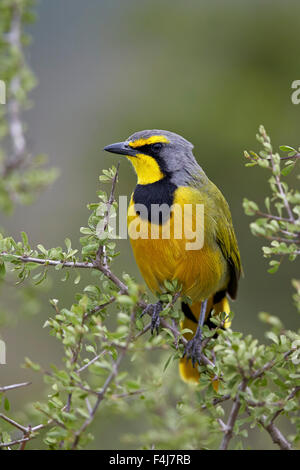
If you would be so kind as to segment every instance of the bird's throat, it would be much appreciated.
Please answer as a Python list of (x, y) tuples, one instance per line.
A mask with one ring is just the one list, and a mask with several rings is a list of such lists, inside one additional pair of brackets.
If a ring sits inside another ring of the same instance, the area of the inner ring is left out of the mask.
[(164, 178), (164, 175), (161, 170), (156, 160), (152, 157), (147, 155), (141, 154), (137, 154), (134, 157), (130, 156), (127, 157), (131, 162), (136, 172), (138, 180), (138, 185), (147, 185), (158, 182)]

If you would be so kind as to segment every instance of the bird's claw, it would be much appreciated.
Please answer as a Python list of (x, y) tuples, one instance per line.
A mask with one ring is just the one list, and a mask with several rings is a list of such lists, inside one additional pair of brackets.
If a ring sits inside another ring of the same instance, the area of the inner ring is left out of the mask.
[(201, 360), (202, 341), (200, 337), (196, 336), (195, 335), (192, 339), (187, 342), (185, 346), (184, 351), (183, 357), (186, 357), (187, 360), (191, 359), (193, 367), (195, 367), (197, 363), (200, 364)]
[(160, 321), (160, 313), (162, 310), (162, 304), (160, 301), (155, 304), (150, 304), (145, 308), (141, 314), (141, 317), (145, 315), (145, 314), (149, 314), (151, 317), (151, 334), (153, 334), (155, 329), (158, 335), (159, 331)]

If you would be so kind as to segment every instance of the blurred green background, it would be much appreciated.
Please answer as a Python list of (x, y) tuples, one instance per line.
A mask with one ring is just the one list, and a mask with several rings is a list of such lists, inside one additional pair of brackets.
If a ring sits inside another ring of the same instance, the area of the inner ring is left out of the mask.
[[(296, 265), (285, 261), (275, 277), (267, 273), (267, 262), (261, 255), (262, 240), (253, 238), (249, 230), (250, 219), (243, 214), (242, 201), (244, 196), (262, 204), (267, 192), (267, 171), (244, 167), (243, 149), (259, 149), (254, 137), (259, 124), (263, 123), (272, 138), (275, 148), (283, 144), (298, 146), (300, 107), (291, 103), (291, 83), (299, 78), (299, 31), (300, 3), (296, 1), (238, 0), (217, 1), (113, 0), (41, 0), (38, 5), (38, 20), (31, 28), (33, 43), (28, 53), (28, 59), (40, 83), (31, 95), (35, 106), (26, 113), (29, 145), (34, 153), (47, 152), (51, 165), (61, 168), (61, 176), (54, 185), (43, 194), (33, 206), (17, 208), (12, 218), (1, 216), (0, 226), (17, 238), (22, 230), (28, 233), (32, 244), (42, 243), (47, 247), (61, 245), (67, 235), (78, 248), (79, 229), (86, 221), (89, 213), (85, 204), (96, 200), (96, 191), (99, 187), (98, 174), (120, 158), (102, 152), (104, 145), (122, 140), (135, 131), (154, 128), (171, 130), (182, 135), (194, 144), (196, 158), (208, 175), (220, 188), (229, 202), (239, 243), (245, 275), (241, 281), (238, 299), (233, 306), (235, 317), (233, 328), (263, 338), (263, 327), (257, 317), (258, 311), (267, 311), (282, 318), (286, 327), (295, 328), (297, 320), (291, 297), (293, 291), (290, 281), (296, 274)], [(7, 346), (7, 365), (1, 367), (1, 382), (6, 383), (32, 379), (33, 387), (11, 396), (13, 405), (39, 398), (42, 388), (40, 377), (19, 368), (25, 355), (47, 366), (59, 362), (60, 354), (57, 342), (41, 327), (51, 311), (47, 298), (61, 298), (64, 306), (71, 305), (75, 292), (81, 287), (55, 282), (60, 278), (53, 275), (48, 292), (41, 291), (42, 307), (38, 315), (29, 319), (20, 318), (16, 326), (0, 329)], [(125, 430), (139, 430), (139, 423), (105, 420), (98, 423), (94, 447), (99, 448), (121, 448), (127, 445), (119, 442), (119, 435)], [(128, 271), (143, 283), (136, 267), (128, 241), (120, 241), (121, 254), (113, 265), (116, 272)], [(135, 184), (135, 176), (129, 164), (121, 159), (119, 194), (130, 194)], [(15, 289), (10, 287), (5, 291), (11, 310), (17, 308)], [(261, 445), (272, 447), (266, 436)]]

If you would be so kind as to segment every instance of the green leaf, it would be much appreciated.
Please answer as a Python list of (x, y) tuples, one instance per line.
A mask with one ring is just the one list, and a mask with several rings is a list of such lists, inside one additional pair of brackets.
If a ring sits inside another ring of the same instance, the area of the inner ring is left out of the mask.
[(69, 275), (70, 275), (69, 271), (66, 271), (64, 276), (62, 276), (64, 277), (60, 279), (62, 280), (60, 281), (65, 282), (69, 279)]
[(134, 302), (129, 296), (125, 295), (119, 295), (117, 298), (117, 302), (121, 304), (121, 305), (128, 306), (133, 306), (134, 304)]
[(266, 332), (265, 335), (266, 337), (278, 345), (279, 344), (279, 340), (277, 336), (274, 332), (268, 331), (270, 332)]
[(95, 233), (89, 228), (85, 227), (81, 227), (80, 230), (81, 233), (85, 235), (92, 235)]
[(29, 247), (28, 241), (28, 237), (26, 233), (25, 232), (21, 232), (21, 235), (24, 247), (27, 248)]
[(281, 174), (284, 176), (287, 176), (293, 169), (295, 165), (295, 163), (292, 163), (281, 170)]
[(90, 352), (93, 353), (96, 357), (97, 353), (95, 347), (91, 345), (86, 345), (86, 351), (88, 352)]
[(272, 274), (276, 273), (277, 272), (280, 265), (280, 261), (274, 260), (273, 259), (270, 263), (271, 268), (268, 269), (268, 272)]
[(270, 199), (271, 198), (267, 197), (265, 199), (265, 205), (267, 209), (267, 210), (270, 214)]
[(4, 262), (0, 262), (0, 277), (4, 277), (6, 273), (5, 264)]
[(187, 334), (185, 333), (189, 333), (193, 334), (194, 333), (191, 329), (187, 328), (184, 329), (180, 331), (182, 335)]
[(173, 355), (169, 356), (169, 357), (165, 363), (163, 368), (163, 372), (165, 372), (171, 361), (173, 357)]
[(297, 153), (297, 152), (293, 147), (285, 145), (283, 145), (279, 147), (280, 149), (280, 150), (288, 152), (293, 152)]
[(138, 382), (130, 380), (131, 381), (126, 381), (125, 385), (126, 385), (128, 389), (135, 390), (139, 390), (141, 386), (140, 385)]
[(33, 369), (35, 371), (39, 371), (40, 369), (40, 365), (36, 363), (35, 363), (32, 361), (27, 357), (25, 357), (25, 367)]
[(66, 238), (65, 240), (65, 244), (69, 253), (70, 249), (71, 251), (71, 242), (69, 238)]
[(42, 244), (38, 244), (37, 247), (42, 253), (43, 254), (46, 256), (48, 255), (48, 251), (46, 250)]
[(5, 411), (9, 411), (10, 409), (10, 403), (7, 397), (5, 397), (4, 402), (4, 407)]
[(143, 330), (144, 326), (144, 324), (142, 318), (138, 317), (136, 320), (135, 325), (136, 323), (136, 327), (139, 331)]

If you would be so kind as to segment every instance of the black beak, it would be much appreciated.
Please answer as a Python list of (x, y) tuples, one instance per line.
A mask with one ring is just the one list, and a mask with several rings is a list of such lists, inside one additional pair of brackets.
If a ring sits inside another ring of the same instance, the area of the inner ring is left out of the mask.
[(132, 148), (127, 144), (124, 142), (118, 142), (120, 143), (115, 143), (104, 147), (104, 150), (109, 152), (123, 155), (134, 156), (136, 155), (136, 150)]

